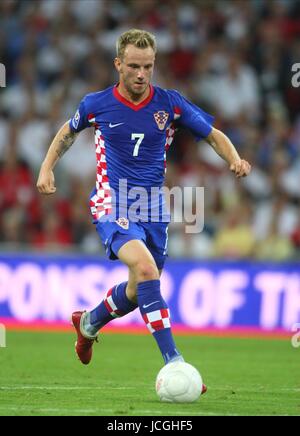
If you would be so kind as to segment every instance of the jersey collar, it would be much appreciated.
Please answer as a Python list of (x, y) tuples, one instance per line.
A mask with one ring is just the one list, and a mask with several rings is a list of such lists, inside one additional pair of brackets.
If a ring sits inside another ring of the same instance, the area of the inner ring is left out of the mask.
[(118, 88), (118, 84), (116, 84), (113, 89), (113, 94), (115, 98), (123, 104), (127, 106), (135, 111), (138, 111), (148, 105), (151, 101), (153, 97), (154, 93), (154, 88), (150, 83), (150, 93), (148, 97), (140, 103), (137, 105), (134, 104), (128, 100), (120, 94)]

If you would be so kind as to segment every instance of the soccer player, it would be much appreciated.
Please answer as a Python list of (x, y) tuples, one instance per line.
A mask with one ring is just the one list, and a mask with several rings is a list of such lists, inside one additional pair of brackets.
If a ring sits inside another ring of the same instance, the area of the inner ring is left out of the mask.
[[(53, 170), (57, 162), (72, 145), (80, 131), (93, 126), (95, 134), (97, 165), (96, 187), (91, 195), (90, 202), (91, 211), (97, 231), (105, 247), (108, 257), (113, 260), (118, 259), (128, 267), (128, 282), (118, 284), (108, 291), (103, 301), (92, 312), (80, 311), (72, 313), (72, 321), (77, 333), (76, 353), (83, 364), (88, 364), (92, 357), (92, 347), (99, 330), (113, 319), (123, 316), (138, 308), (148, 328), (154, 337), (166, 364), (183, 358), (176, 346), (172, 334), (168, 307), (161, 294), (160, 278), (167, 255), (167, 231), (170, 218), (164, 211), (165, 201), (162, 191), (154, 200), (148, 201), (151, 193), (151, 188), (162, 188), (164, 181), (166, 153), (172, 142), (176, 126), (184, 126), (192, 132), (197, 140), (205, 139), (228, 164), (230, 169), (238, 178), (247, 176), (251, 169), (250, 164), (241, 158), (228, 137), (213, 127), (213, 118), (174, 90), (165, 90), (151, 84), (156, 52), (156, 43), (154, 35), (142, 30), (132, 29), (121, 35), (117, 42), (117, 54), (114, 63), (119, 75), (119, 82), (105, 90), (87, 95), (82, 100), (73, 118), (63, 125), (52, 142), (41, 168), (37, 184), (38, 191), (43, 194), (54, 194), (56, 190)], [(144, 198), (139, 204), (139, 219), (133, 219), (129, 213), (139, 195)], [(138, 195), (132, 196), (132, 189)], [(150, 195), (145, 199), (145, 193)]]

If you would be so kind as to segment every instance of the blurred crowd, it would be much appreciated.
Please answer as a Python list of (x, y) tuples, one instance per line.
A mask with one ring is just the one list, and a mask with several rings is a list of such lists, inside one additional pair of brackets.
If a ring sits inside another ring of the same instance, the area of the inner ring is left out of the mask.
[(247, 258), (279, 260), (300, 259), (300, 88), (292, 87), (292, 65), (300, 62), (300, 2), (295, 0), (34, 0), (0, 0), (0, 62), (6, 66), (7, 86), (0, 90), (0, 249), (63, 251), (72, 250), (89, 253), (104, 253), (89, 215), (88, 199), (95, 182), (95, 160), (92, 129), (83, 132), (55, 169), (58, 190), (54, 196), (42, 197), (37, 193), (35, 185), (40, 165), (53, 137), (61, 125), (73, 115), (82, 97), (87, 93), (103, 89), (118, 81), (113, 66), (116, 39), (122, 32), (134, 27), (152, 31), (157, 37), (158, 51), (154, 84), (167, 88), (174, 88), (216, 117), (215, 125), (229, 136), (242, 156), (253, 164), (253, 171), (247, 179), (236, 180), (222, 159), (204, 142), (196, 143), (188, 131), (180, 129), (168, 153), (167, 186), (205, 186), (205, 230), (197, 235), (185, 233), (185, 224), (171, 223), (169, 235), (169, 254), (173, 257), (202, 258)]

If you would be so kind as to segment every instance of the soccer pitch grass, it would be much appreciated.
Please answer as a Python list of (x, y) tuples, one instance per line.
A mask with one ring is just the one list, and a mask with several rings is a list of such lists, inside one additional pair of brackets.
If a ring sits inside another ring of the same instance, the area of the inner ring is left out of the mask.
[(208, 392), (198, 402), (191, 404), (172, 404), (160, 403), (155, 392), (154, 385), (156, 376), (163, 363), (154, 341), (150, 335), (122, 335), (105, 332), (101, 335), (99, 344), (95, 344), (94, 357), (90, 366), (82, 366), (74, 354), (75, 335), (68, 333), (42, 333), (16, 332), (8, 331), (7, 336), (7, 348), (0, 348), (0, 415), (62, 415), (143, 416), (246, 415), (300, 415), (300, 385), (299, 370), (300, 348), (293, 348), (289, 339), (280, 340), (221, 338), (194, 336), (176, 336), (176, 341), (186, 360), (199, 369), (208, 387)]

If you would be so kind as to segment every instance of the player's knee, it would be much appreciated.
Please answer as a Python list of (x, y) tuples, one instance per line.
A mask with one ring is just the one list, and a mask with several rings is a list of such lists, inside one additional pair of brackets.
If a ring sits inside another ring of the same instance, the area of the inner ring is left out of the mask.
[(136, 282), (138, 283), (146, 281), (154, 280), (158, 280), (159, 278), (159, 272), (155, 264), (154, 264), (150, 262), (141, 262), (143, 261), (136, 263), (134, 274), (135, 272)]
[(126, 294), (129, 300), (133, 302), (137, 303), (137, 290), (136, 285), (128, 284), (126, 291)]

